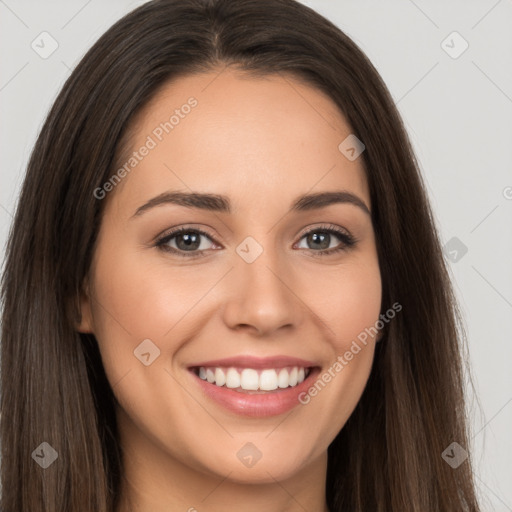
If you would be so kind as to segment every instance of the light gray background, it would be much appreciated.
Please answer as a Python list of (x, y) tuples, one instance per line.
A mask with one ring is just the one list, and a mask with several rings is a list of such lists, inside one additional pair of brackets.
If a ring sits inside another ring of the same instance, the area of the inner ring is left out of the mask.
[[(388, 86), (404, 119), (419, 160), (436, 216), (443, 244), (456, 236), (469, 250), (454, 263), (447, 252), (447, 260), (466, 321), (471, 365), (481, 408), (473, 398), (469, 401), (473, 432), (471, 450), (474, 456), (478, 487), (484, 500), (484, 510), (512, 511), (512, 257), (512, 0), (433, 1), (419, 0), (356, 1), (342, 0), (302, 0), (307, 4), (334, 22), (356, 42), (374, 63)], [(145, 1), (122, 0), (0, 0), (0, 39), (2, 47), (0, 70), (1, 167), (0, 178), (0, 243), (4, 246), (27, 160), (45, 115), (72, 68), (102, 33), (123, 15)], [(43, 60), (30, 46), (42, 31), (48, 31), (60, 46), (49, 58)], [(454, 30), (470, 45), (458, 58), (452, 58), (445, 50), (458, 53), (464, 43), (456, 37), (443, 42)]]

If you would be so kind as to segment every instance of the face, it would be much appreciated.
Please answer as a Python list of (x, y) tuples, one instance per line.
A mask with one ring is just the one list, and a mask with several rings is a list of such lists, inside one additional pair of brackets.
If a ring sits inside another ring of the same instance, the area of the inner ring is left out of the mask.
[(232, 70), (184, 77), (164, 87), (135, 121), (119, 185), (106, 184), (105, 210), (82, 303), (80, 331), (95, 333), (106, 373), (119, 404), (117, 411), (122, 442), (136, 449), (138, 464), (148, 467), (157, 464), (169, 471), (224, 476), (238, 482), (269, 482), (288, 478), (326, 462), (326, 450), (354, 410), (369, 376), (376, 338), (368, 335), (364, 344), (357, 337), (378, 322), (381, 304), (381, 280), (372, 223), (369, 192), (361, 158), (349, 159), (337, 148), (352, 131), (333, 102), (324, 94), (287, 76), (254, 78)]

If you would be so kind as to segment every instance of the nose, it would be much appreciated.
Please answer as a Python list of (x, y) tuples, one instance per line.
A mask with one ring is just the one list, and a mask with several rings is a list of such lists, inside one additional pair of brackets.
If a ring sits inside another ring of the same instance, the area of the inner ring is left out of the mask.
[(264, 250), (256, 260), (251, 263), (247, 262), (235, 255), (235, 267), (230, 274), (226, 300), (223, 310), (224, 322), (231, 328), (237, 330), (246, 330), (260, 337), (267, 335), (271, 335), (276, 331), (283, 328), (294, 329), (299, 327), (303, 320), (304, 308), (297, 285), (294, 281), (293, 272), (282, 258), (276, 257), (275, 251)]

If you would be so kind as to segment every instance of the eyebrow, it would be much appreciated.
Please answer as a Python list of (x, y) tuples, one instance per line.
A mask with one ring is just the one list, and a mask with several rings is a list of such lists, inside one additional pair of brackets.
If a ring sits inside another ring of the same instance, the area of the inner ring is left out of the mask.
[[(174, 192), (165, 192), (151, 199), (136, 210), (132, 218), (140, 216), (149, 210), (165, 204), (175, 204), (184, 207), (228, 214), (232, 213), (231, 203), (229, 198), (223, 195), (194, 192)], [(371, 215), (370, 210), (362, 199), (353, 193), (343, 190), (300, 195), (292, 204), (290, 211), (299, 212), (308, 211), (323, 208), (333, 204), (343, 203), (353, 205), (359, 208), (367, 214)]]

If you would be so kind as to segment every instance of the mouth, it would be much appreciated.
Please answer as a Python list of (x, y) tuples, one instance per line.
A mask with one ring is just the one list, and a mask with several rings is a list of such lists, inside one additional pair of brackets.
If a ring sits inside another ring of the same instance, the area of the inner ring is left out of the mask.
[(265, 394), (271, 392), (279, 392), (290, 388), (294, 388), (301, 384), (310, 374), (314, 367), (292, 366), (277, 368), (250, 368), (213, 366), (209, 367), (201, 366), (189, 368), (193, 373), (202, 380), (217, 387), (226, 388), (240, 393), (255, 394)]
[(190, 375), (204, 397), (213, 405), (226, 412), (234, 413), (237, 417), (262, 418), (276, 416), (287, 412), (306, 402), (301, 400), (320, 373), (321, 367), (311, 362), (300, 359), (292, 358), (257, 359), (253, 358), (237, 358), (220, 360), (197, 364), (188, 368)]

